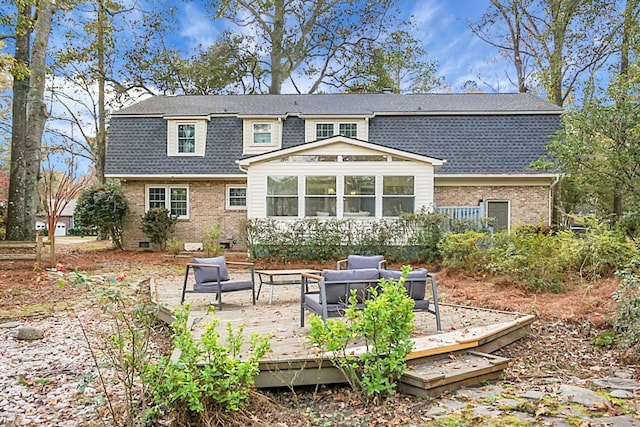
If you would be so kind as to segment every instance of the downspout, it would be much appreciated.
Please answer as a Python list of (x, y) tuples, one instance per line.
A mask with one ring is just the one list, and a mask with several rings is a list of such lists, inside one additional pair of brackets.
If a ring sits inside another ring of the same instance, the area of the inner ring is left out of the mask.
[(551, 226), (553, 222), (554, 212), (554, 191), (556, 191), (556, 187), (558, 187), (560, 183), (561, 177), (561, 175), (557, 174), (554, 181), (550, 186), (549, 191), (549, 216), (548, 225)]

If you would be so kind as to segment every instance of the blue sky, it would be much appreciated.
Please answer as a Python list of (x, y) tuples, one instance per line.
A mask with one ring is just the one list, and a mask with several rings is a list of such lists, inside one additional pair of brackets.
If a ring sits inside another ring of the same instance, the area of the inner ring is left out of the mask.
[[(489, 4), (490, 0), (402, 0), (403, 19), (413, 16), (417, 26), (415, 37), (423, 42), (430, 58), (439, 62), (438, 74), (445, 77), (445, 82), (451, 85), (451, 91), (459, 92), (463, 83), (468, 80), (479, 81), (478, 74), (482, 74), (482, 79), (490, 83), (495, 89), (499, 88), (501, 92), (512, 92), (516, 89), (507, 82), (505, 74), (508, 65), (500, 59), (496, 50), (480, 40), (471, 33), (467, 26), (467, 21), (477, 21)], [(194, 48), (199, 45), (207, 45), (214, 42), (219, 31), (217, 26), (210, 18), (210, 14), (205, 11), (200, 2), (182, 3), (178, 16), (179, 27), (175, 29), (178, 42), (181, 46)], [(488, 92), (494, 91), (488, 86), (480, 87)]]

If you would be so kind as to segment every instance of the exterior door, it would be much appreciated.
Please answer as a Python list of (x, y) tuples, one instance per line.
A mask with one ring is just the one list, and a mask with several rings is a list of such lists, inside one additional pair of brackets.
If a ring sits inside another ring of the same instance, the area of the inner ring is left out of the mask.
[(487, 204), (487, 217), (493, 218), (495, 219), (494, 226), (494, 231), (509, 230), (509, 202), (505, 201), (489, 201)]

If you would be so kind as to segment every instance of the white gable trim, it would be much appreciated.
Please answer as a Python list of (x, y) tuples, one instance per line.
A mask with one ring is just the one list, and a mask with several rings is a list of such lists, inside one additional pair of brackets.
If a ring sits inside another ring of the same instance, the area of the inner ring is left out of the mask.
[(446, 160), (417, 154), (401, 150), (395, 149), (364, 141), (337, 135), (337, 136), (310, 142), (296, 146), (250, 157), (245, 159), (235, 161), (243, 171), (251, 165), (293, 155), (302, 152), (307, 152), (314, 149), (325, 147), (339, 143), (347, 144), (369, 150), (420, 162), (428, 163), (434, 166), (442, 166)]

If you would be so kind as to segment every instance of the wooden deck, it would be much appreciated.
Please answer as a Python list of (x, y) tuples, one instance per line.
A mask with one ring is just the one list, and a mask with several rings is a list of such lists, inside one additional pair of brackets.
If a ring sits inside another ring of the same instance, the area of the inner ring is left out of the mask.
[[(250, 292), (223, 293), (223, 310), (213, 313), (207, 313), (208, 309), (214, 302), (215, 295), (187, 294), (187, 301), (193, 303), (190, 321), (195, 337), (202, 333), (202, 326), (215, 315), (224, 329), (229, 322), (236, 328), (243, 325), (245, 337), (254, 332), (270, 338), (271, 350), (260, 364), (261, 372), (256, 378), (256, 387), (287, 387), (345, 382), (345, 378), (330, 362), (326, 356), (305, 344), (305, 336), (309, 333), (308, 321), (305, 327), (300, 327), (300, 285), (281, 285), (274, 289), (272, 305), (268, 303), (269, 289), (263, 289), (257, 304), (252, 306)], [(479, 374), (470, 373), (446, 382), (447, 375), (441, 374), (419, 381), (425, 363), (442, 364), (443, 356), (464, 355), (460, 360), (482, 357), (477, 352), (490, 353), (526, 335), (526, 326), (533, 322), (535, 316), (447, 304), (440, 302), (440, 308), (443, 332), (437, 333), (434, 314), (416, 312), (413, 352), (408, 357), (411, 368), (404, 389), (411, 393), (415, 389), (447, 389), (447, 384), (460, 382), (467, 384), (474, 378), (489, 378), (489, 374), (501, 370), (506, 364), (505, 360), (488, 363), (496, 369), (485, 369)], [(172, 319), (172, 312), (179, 304), (183, 277), (167, 277), (151, 280), (152, 297), (162, 306), (161, 318), (169, 323)], [(355, 345), (352, 350), (356, 353), (363, 350)], [(453, 368), (459, 372), (465, 371), (457, 366)], [(487, 355), (485, 361), (493, 358)], [(470, 364), (478, 365), (477, 360)]]

